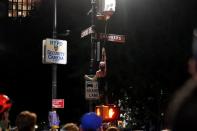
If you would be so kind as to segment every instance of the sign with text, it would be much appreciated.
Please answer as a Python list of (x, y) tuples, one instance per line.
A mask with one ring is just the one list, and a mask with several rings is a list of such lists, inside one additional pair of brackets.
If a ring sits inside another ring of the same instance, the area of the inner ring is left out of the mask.
[(98, 39), (106, 39), (108, 41), (120, 43), (125, 43), (125, 36), (123, 35), (109, 34), (99, 33), (98, 35)]
[(45, 64), (53, 64), (51, 63), (60, 64), (66, 64), (67, 62), (67, 41), (63, 40), (53, 39), (45, 39), (44, 41), (43, 39), (42, 54), (42, 62)]
[(95, 100), (99, 99), (99, 95), (98, 82), (96, 81), (92, 81), (86, 80), (85, 83), (85, 98), (88, 100)]
[(81, 38), (82, 38), (90, 34), (94, 33), (94, 30), (92, 25), (91, 27), (90, 27), (86, 29), (81, 32)]
[(64, 108), (64, 99), (52, 99), (52, 108)]

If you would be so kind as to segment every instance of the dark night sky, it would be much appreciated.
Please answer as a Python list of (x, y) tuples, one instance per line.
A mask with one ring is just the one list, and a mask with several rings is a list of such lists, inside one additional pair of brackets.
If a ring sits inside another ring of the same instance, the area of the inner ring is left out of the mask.
[[(192, 32), (197, 24), (197, 4), (196, 0), (173, 0), (169, 1), (165, 0), (117, 0), (117, 6), (116, 11), (108, 23), (108, 32), (114, 34), (121, 34), (126, 35), (126, 43), (121, 45), (116, 43), (107, 42), (106, 47), (108, 59), (108, 75), (107, 77), (109, 90), (114, 93), (114, 98), (119, 98), (118, 92), (120, 94), (127, 91), (130, 98), (139, 99), (151, 96), (157, 98), (161, 89), (166, 93), (168, 98), (188, 77), (187, 68), (187, 61), (191, 53)], [(0, 89), (11, 97), (14, 103), (12, 113), (14, 118), (19, 111), (26, 109), (35, 111), (43, 120), (47, 120), (47, 115), (50, 108), (51, 90), (51, 65), (46, 65), (42, 64), (42, 40), (52, 36), (52, 28), (53, 20), (51, 0), (42, 0), (41, 4), (33, 14), (33, 16), (22, 21), (14, 20), (1, 21), (0, 54), (1, 65), (0, 74)], [(75, 120), (88, 110), (87, 103), (84, 98), (84, 82), (83, 75), (88, 72), (90, 53), (90, 36), (80, 40), (80, 32), (84, 29), (90, 26), (90, 16), (85, 15), (89, 10), (91, 5), (89, 0), (58, 0), (58, 32), (62, 32), (67, 29), (71, 30), (71, 35), (65, 38), (59, 37), (68, 41), (68, 61), (67, 65), (58, 65), (58, 98), (65, 98), (65, 108), (60, 111), (64, 120)]]

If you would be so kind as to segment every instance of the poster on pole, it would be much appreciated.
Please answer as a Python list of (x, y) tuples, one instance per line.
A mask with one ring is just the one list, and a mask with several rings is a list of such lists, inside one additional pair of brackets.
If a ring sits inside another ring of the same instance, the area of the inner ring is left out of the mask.
[(99, 92), (98, 85), (98, 81), (92, 81), (86, 80), (85, 83), (85, 99), (88, 100), (98, 100), (99, 98)]
[(45, 64), (67, 64), (67, 41), (63, 40), (53, 39), (46, 38), (48, 39), (43, 40), (42, 51), (42, 62)]

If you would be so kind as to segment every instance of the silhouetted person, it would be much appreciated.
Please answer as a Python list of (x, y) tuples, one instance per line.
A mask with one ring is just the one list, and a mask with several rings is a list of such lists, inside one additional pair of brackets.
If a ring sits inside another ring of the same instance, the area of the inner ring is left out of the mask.
[(107, 128), (106, 131), (120, 131), (118, 127), (114, 126), (111, 126)]
[(0, 131), (6, 131), (10, 130), (10, 126), (9, 122), (10, 124), (9, 117), (9, 111), (12, 105), (12, 104), (9, 97), (8, 96), (4, 94), (0, 94)]
[(83, 77), (87, 80), (94, 81), (98, 81), (99, 94), (100, 96), (101, 101), (103, 101), (102, 104), (104, 103), (104, 96), (106, 96), (106, 92), (107, 92), (105, 89), (106, 79), (107, 71), (106, 54), (105, 48), (103, 46), (102, 51), (102, 57), (100, 62), (99, 63), (99, 68), (96, 72), (96, 74), (92, 77), (88, 77), (90, 76), (86, 75)]
[(86, 80), (90, 80), (94, 81), (98, 79), (99, 78), (104, 78), (105, 77), (107, 72), (106, 61), (106, 53), (105, 48), (102, 48), (102, 57), (100, 62), (99, 63), (99, 70), (97, 70), (95, 75), (92, 77), (90, 77), (87, 75), (84, 76)]
[(193, 51), (193, 57), (189, 60), (188, 65), (189, 73), (191, 74), (191, 78), (188, 80), (186, 82), (175, 94), (170, 104), (169, 104), (166, 121), (167, 127), (173, 130), (171, 131), (197, 131), (197, 33), (196, 35), (194, 31)]
[(79, 127), (74, 123), (66, 123), (61, 129), (60, 131), (79, 131)]
[(16, 119), (16, 124), (15, 122), (17, 129), (17, 131), (33, 131), (35, 130), (35, 126), (37, 121), (37, 115), (35, 113), (28, 111), (23, 111), (20, 113), (19, 114)]
[(90, 113), (86, 113), (82, 116), (81, 120), (80, 131), (102, 131), (102, 118), (99, 116), (94, 112), (88, 112)]

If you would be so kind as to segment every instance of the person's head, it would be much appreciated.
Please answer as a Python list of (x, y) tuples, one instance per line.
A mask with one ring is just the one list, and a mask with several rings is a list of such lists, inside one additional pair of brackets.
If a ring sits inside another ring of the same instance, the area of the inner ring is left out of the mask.
[(37, 119), (37, 115), (35, 113), (28, 111), (23, 111), (20, 113), (19, 114), (16, 119), (16, 123), (15, 123), (17, 127), (18, 131), (33, 131), (35, 128), (36, 123)]
[(107, 128), (106, 131), (120, 131), (118, 127), (114, 126), (111, 126)]
[(188, 71), (189, 69), (189, 72), (193, 78), (197, 80), (197, 30), (195, 29), (194, 28), (193, 35), (192, 50), (192, 56), (189, 60), (188, 67), (189, 65)]
[(106, 65), (104, 64), (107, 64), (103, 61), (102, 60), (99, 64), (99, 68), (103, 71), (104, 71)]
[(101, 130), (102, 124), (102, 118), (98, 116), (95, 112), (88, 112), (90, 113), (86, 113), (82, 116), (81, 121), (81, 125), (80, 127), (82, 131), (94, 131)]
[(12, 106), (12, 104), (10, 98), (8, 96), (4, 94), (0, 94), (0, 119), (3, 120), (1, 119), (6, 119), (7, 118), (8, 120), (9, 115), (9, 111)]
[(66, 123), (61, 129), (60, 131), (79, 131), (79, 130), (78, 126), (74, 123)]

